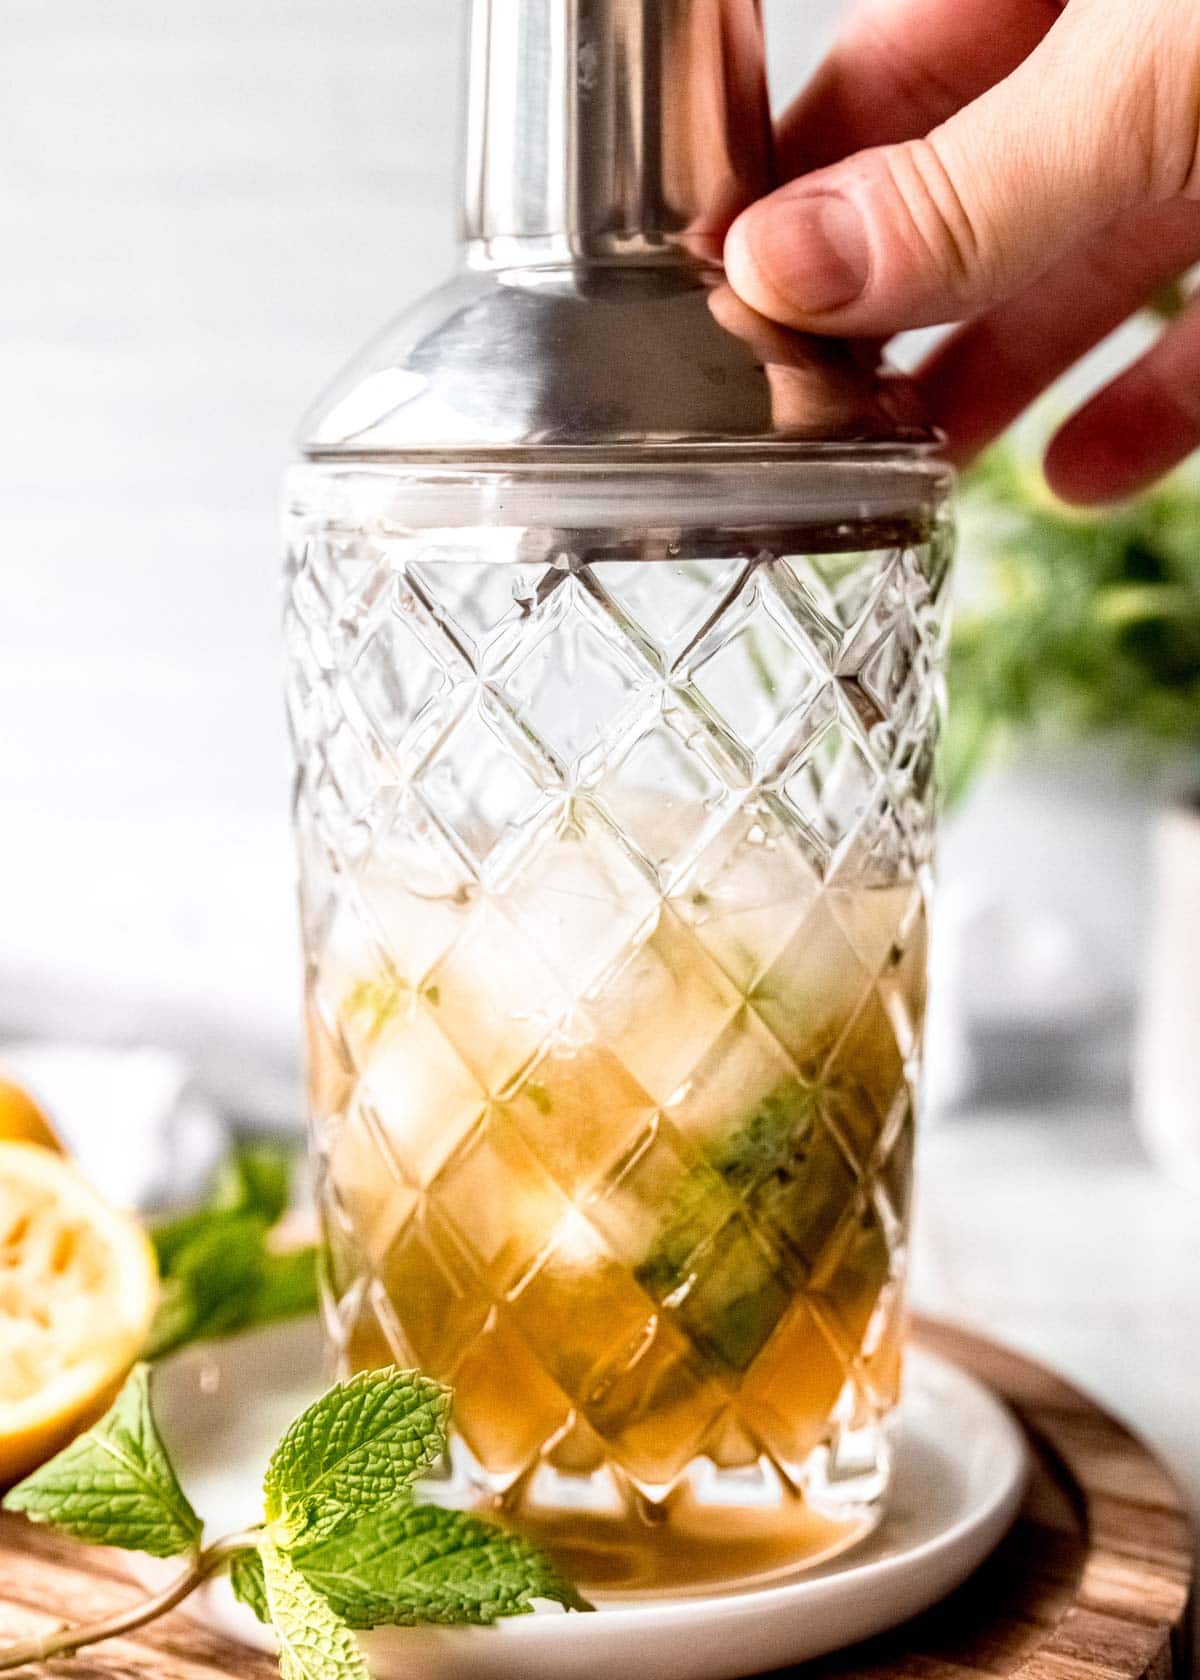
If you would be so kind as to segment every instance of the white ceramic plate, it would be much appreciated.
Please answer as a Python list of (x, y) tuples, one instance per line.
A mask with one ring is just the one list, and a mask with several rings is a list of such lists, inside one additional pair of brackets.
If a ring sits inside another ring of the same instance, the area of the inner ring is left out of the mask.
[[(892, 1627), (934, 1603), (966, 1578), (1004, 1535), (1020, 1504), (1027, 1468), (1024, 1440), (1006, 1409), (988, 1390), (953, 1366), (917, 1349), (909, 1357), (894, 1489), (886, 1517), (876, 1531), (840, 1558), (763, 1587), (702, 1598), (610, 1602), (593, 1615), (567, 1615), (554, 1609), (504, 1621), (491, 1628), (380, 1630), (362, 1637), (376, 1680), (589, 1680), (637, 1672), (650, 1680), (722, 1680), (807, 1660)], [(185, 1352), (161, 1366), (155, 1389), (156, 1410), (185, 1484), (211, 1535), (241, 1527), (256, 1518), (259, 1481), (269, 1450), (287, 1423), (322, 1386), (320, 1338), (315, 1324), (276, 1327)], [(221, 1581), (189, 1600), (190, 1613), (258, 1647), (270, 1648), (269, 1634)], [(148, 1565), (161, 1580), (164, 1565)]]

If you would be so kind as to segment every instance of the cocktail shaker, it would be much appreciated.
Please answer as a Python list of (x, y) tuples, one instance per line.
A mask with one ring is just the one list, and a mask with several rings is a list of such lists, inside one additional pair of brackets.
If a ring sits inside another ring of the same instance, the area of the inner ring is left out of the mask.
[(338, 378), (308, 418), (286, 489), (286, 632), (304, 942), (313, 1150), (327, 1241), (326, 1324), (342, 1365), (414, 1365), (453, 1387), (453, 1441), (441, 1496), (495, 1508), (546, 1544), (585, 1587), (613, 1592), (684, 1591), (772, 1575), (845, 1546), (875, 1521), (887, 1490), (903, 1340), (903, 1293), (934, 819), (950, 476), (904, 382), (857, 349), (789, 334), (746, 309), (725, 283), (719, 252), (731, 216), (773, 181), (770, 125), (756, 0), (472, 0), (460, 271), (398, 318)]

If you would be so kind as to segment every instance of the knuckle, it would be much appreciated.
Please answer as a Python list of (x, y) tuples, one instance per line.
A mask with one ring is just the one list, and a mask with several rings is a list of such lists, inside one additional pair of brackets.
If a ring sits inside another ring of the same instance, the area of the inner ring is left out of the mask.
[(981, 227), (979, 211), (958, 183), (954, 171), (937, 143), (936, 135), (898, 147), (887, 148), (880, 157), (887, 175), (891, 198), (900, 208), (901, 225), (897, 230), (911, 257), (949, 296), (966, 301), (987, 283), (992, 265), (985, 230)]

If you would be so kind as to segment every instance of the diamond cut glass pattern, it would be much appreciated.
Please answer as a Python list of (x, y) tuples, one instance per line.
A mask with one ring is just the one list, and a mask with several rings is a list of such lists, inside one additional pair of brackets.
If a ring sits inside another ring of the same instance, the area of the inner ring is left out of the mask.
[(532, 614), (533, 636), (511, 650), (501, 682), (514, 710), (535, 739), (545, 743), (567, 770), (579, 771), (585, 755), (619, 728), (624, 709), (638, 688), (641, 662), (629, 640), (618, 632), (574, 577), (558, 589), (545, 608)]
[(821, 666), (812, 664), (807, 644), (795, 632), (764, 575), (752, 570), (740, 597), (717, 622), (689, 659), (690, 688), (701, 704), (728, 733), (732, 741), (760, 754), (774, 735), (781, 730), (822, 683)]
[(875, 547), (830, 531), (806, 548), (788, 531), (722, 544), (709, 532), (649, 538), (631, 559), (593, 532), (439, 529), (426, 535), (375, 516), (326, 523), (316, 468), (291, 517), (286, 624), (308, 985), (310, 1092), (318, 1186), (330, 1251), (326, 1322), (345, 1366), (411, 1361), (455, 1387), (455, 1475), (554, 1542), (556, 1511), (589, 1512), (618, 1536), (658, 1504), (673, 1523), (706, 1486), (734, 1505), (749, 1482), (810, 1524), (800, 1549), (827, 1549), (876, 1497), (842, 1471), (850, 1438), (879, 1470), (899, 1382), (906, 1230), (922, 1015), (945, 543), (936, 526), (894, 524)]
[(606, 560), (592, 565), (590, 574), (614, 608), (613, 617), (645, 648), (653, 662), (668, 667), (710, 620), (718, 615), (748, 568), (745, 558), (722, 556), (717, 558), (661, 559), (649, 566)]
[(545, 772), (530, 745), (491, 696), (482, 690), (471, 695), (468, 705), (435, 742), (412, 780), (427, 806), (435, 811), (479, 866), (507, 831), (517, 828), (538, 804)]

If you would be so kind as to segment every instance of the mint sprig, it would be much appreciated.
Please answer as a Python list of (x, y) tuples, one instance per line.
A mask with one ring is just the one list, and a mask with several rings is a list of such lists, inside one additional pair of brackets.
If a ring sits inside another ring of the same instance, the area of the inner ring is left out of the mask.
[(159, 1224), (151, 1232), (162, 1284), (161, 1300), (145, 1348), (146, 1358), (158, 1358), (195, 1340), (237, 1333), (252, 1326), (312, 1313), (317, 1307), (317, 1250), (313, 1245), (277, 1250), (271, 1246), (271, 1233), (288, 1207), (292, 1161), (291, 1152), (277, 1145), (262, 1144), (240, 1147), (223, 1166), (207, 1205)]
[(1058, 502), (1048, 490), (1033, 448), (1045, 441), (1045, 422), (1062, 419), (1053, 402), (1042, 405), (1042, 420), (990, 448), (965, 476), (958, 510), (961, 536), (953, 630), (948, 657), (948, 732), (942, 741), (942, 778), (951, 804), (960, 802), (984, 766), (1003, 752), (1044, 743), (1096, 738), (1124, 746), (1130, 766), (1140, 771), (1170, 753), (1193, 762), (1200, 751), (1200, 481), (1193, 466), (1182, 468), (1143, 494), (1121, 505), (1083, 511)]
[[(352, 1628), (441, 1624), (487, 1624), (500, 1617), (528, 1613), (538, 1598), (561, 1603), (565, 1608), (584, 1611), (591, 1607), (528, 1541), (470, 1513), (426, 1504), (409, 1503), (348, 1517), (321, 1538), (294, 1546), (289, 1554), (306, 1580)], [(261, 1558), (253, 1552), (238, 1555), (230, 1570), (235, 1595), (265, 1623), (271, 1619)]]
[(0, 1671), (42, 1661), (135, 1629), (176, 1605), (211, 1575), (227, 1570), (234, 1592), (277, 1634), (282, 1680), (367, 1680), (366, 1666), (351, 1629), (383, 1625), (482, 1624), (529, 1611), (539, 1598), (579, 1611), (591, 1608), (527, 1540), (472, 1514), (417, 1502), (413, 1484), (445, 1453), (449, 1392), (420, 1374), (391, 1367), (361, 1374), (330, 1389), (295, 1420), (275, 1448), (263, 1482), (263, 1522), (250, 1529), (204, 1545), (201, 1521), (185, 1496), (153, 1418), (149, 1368), (141, 1364), (131, 1375), (111, 1410), (91, 1430), (6, 1495), (4, 1506), (91, 1542), (186, 1559), (184, 1572), (164, 1592), (107, 1621), (66, 1628), (0, 1652)]

